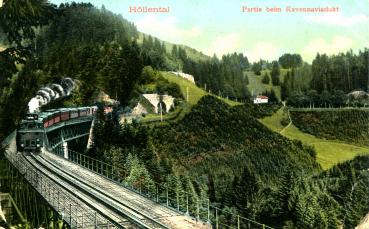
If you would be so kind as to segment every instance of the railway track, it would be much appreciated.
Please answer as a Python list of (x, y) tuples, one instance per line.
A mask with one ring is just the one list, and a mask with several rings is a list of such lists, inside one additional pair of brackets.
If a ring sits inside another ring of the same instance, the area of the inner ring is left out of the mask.
[(21, 153), (17, 153), (15, 145), (14, 135), (12, 133), (8, 138), (3, 141), (2, 144), (6, 149), (5, 156), (43, 197), (50, 205), (53, 209), (59, 213), (59, 216), (69, 224), (71, 228), (118, 228), (114, 224), (89, 207), (85, 202), (83, 202), (75, 192), (70, 192), (63, 182), (58, 180), (54, 177), (43, 173), (38, 166), (36, 167)]
[(59, 178), (63, 179), (70, 185), (84, 193), (84, 195), (100, 203), (112, 211), (117, 215), (123, 218), (127, 219), (127, 222), (119, 222), (115, 221), (116, 227), (121, 228), (169, 228), (160, 222), (145, 214), (131, 207), (127, 204), (120, 200), (116, 197), (106, 192), (106, 187), (98, 185), (93, 186), (81, 178), (67, 171), (59, 169), (61, 168), (39, 156), (30, 155), (30, 157), (38, 164), (52, 173), (57, 175)]
[(142, 196), (136, 192), (126, 188), (116, 181), (111, 180), (102, 175), (88, 169), (81, 167), (77, 164), (51, 153), (46, 153), (41, 155), (45, 160), (51, 162), (58, 167), (67, 170), (71, 173), (79, 176), (83, 180), (89, 180), (89, 184), (95, 187), (99, 187), (103, 190), (108, 191), (115, 197), (120, 201), (124, 200), (124, 203), (129, 204), (129, 206), (135, 206), (135, 209), (141, 212), (145, 212), (150, 218), (163, 220), (167, 223), (164, 218), (170, 218), (174, 219), (176, 217), (181, 216), (181, 213), (167, 207), (160, 205), (152, 200)]
[(104, 218), (108, 219), (113, 224), (109, 227), (122, 228), (132, 228), (127, 225), (128, 219), (126, 222), (121, 220), (119, 216), (105, 208), (100, 204), (92, 204), (96, 201), (87, 194), (80, 188), (76, 188), (76, 185), (71, 185), (71, 181), (62, 177), (38, 162), (34, 158), (34, 156), (27, 156), (23, 155), (24, 159), (28, 164), (36, 169), (44, 176), (50, 180), (58, 186), (62, 188), (76, 198), (85, 205), (97, 213)]

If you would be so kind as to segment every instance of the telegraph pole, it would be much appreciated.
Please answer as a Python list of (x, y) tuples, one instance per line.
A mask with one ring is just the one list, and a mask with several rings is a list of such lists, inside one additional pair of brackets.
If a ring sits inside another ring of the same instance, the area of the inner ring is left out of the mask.
[(189, 92), (188, 85), (186, 91), (187, 91), (186, 100), (188, 103), (189, 99)]
[(160, 107), (160, 111), (161, 123), (163, 121), (162, 110), (162, 103), (159, 103)]

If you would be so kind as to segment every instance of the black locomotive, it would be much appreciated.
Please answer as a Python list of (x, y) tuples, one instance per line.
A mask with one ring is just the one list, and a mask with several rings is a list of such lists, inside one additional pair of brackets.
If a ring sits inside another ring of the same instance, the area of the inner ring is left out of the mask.
[(58, 109), (48, 110), (44, 112), (38, 113), (27, 114), (21, 122), (17, 130), (17, 147), (18, 151), (27, 152), (40, 152), (45, 145), (46, 137), (46, 132), (47, 128), (57, 127), (58, 125), (62, 125), (66, 122), (76, 119), (85, 117), (95, 115), (97, 109), (96, 105), (92, 107), (66, 108), (62, 108)]

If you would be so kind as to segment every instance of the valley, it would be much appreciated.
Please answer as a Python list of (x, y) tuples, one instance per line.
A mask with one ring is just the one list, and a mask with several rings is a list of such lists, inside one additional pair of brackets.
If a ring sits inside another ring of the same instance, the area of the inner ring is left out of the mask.
[(305, 133), (300, 130), (292, 123), (288, 123), (288, 126), (283, 126), (280, 122), (284, 119), (289, 119), (284, 108), (282, 108), (271, 116), (263, 118), (260, 121), (274, 131), (278, 132), (282, 135), (290, 139), (295, 139), (300, 141), (305, 144), (314, 146), (317, 153), (317, 160), (321, 165), (323, 169), (329, 169), (334, 165), (351, 159), (358, 155), (365, 154), (369, 154), (369, 147), (362, 146), (351, 144), (346, 143), (341, 141), (334, 140), (330, 140), (322, 139), (310, 134)]

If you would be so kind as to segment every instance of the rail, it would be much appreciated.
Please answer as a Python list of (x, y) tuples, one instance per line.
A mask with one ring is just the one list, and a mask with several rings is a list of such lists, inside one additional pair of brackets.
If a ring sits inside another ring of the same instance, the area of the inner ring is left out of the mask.
[[(39, 193), (49, 204), (55, 211), (59, 213), (62, 219), (72, 228), (84, 228), (88, 227), (101, 228), (110, 228), (114, 224), (98, 216), (96, 212), (82, 206), (78, 201), (65, 191), (60, 189), (55, 183), (36, 169), (28, 164), (21, 153), (11, 152), (6, 148), (5, 156), (9, 161), (26, 179)], [(15, 131), (2, 141), (2, 147), (9, 147), (16, 134)]]
[[(112, 166), (102, 161), (94, 159), (85, 155), (69, 149), (68, 152), (69, 158), (68, 160), (93, 172), (108, 179), (113, 182), (121, 186), (139, 194), (169, 208), (178, 212), (195, 218), (212, 225), (216, 228), (235, 228), (239, 229), (244, 228), (249, 229), (253, 228), (274, 229), (271, 227), (247, 218), (235, 213), (222, 209), (211, 203), (209, 199), (198, 196), (196, 193), (191, 193), (184, 191), (179, 191), (175, 188), (169, 187), (169, 184), (164, 184), (154, 183), (155, 186), (138, 183), (140, 184), (131, 184), (127, 182), (127, 174), (123, 172), (124, 168)], [(52, 152), (60, 157), (64, 158), (64, 154)], [(8, 139), (12, 139), (11, 135), (14, 137), (13, 133), (6, 138)], [(79, 222), (75, 222), (74, 225), (78, 225)]]
[[(215, 228), (223, 227), (235, 228), (239, 229), (244, 228), (249, 229), (253, 228), (274, 229), (271, 227), (266, 225), (220, 208), (211, 203), (208, 198), (202, 198), (195, 194), (184, 191), (179, 192), (174, 188), (156, 182), (154, 186), (138, 184), (140, 185), (131, 184), (126, 181), (127, 175), (128, 174), (120, 172), (125, 169), (110, 165), (102, 161), (94, 159), (90, 157), (72, 150), (68, 149), (69, 158), (66, 159), (89, 170), (94, 173), (104, 177), (117, 184), (154, 201), (162, 205), (178, 212), (192, 217), (215, 226)], [(65, 159), (63, 156), (64, 154), (56, 154), (56, 155)]]
[[(82, 191), (99, 202), (106, 206), (110, 209), (115, 209), (114, 211), (119, 214), (123, 216), (128, 220), (135, 224), (141, 228), (151, 228), (151, 224), (157, 228), (163, 228), (167, 229), (168, 227), (162, 224), (158, 221), (150, 218), (150, 217), (136, 210), (114, 197), (108, 194), (101, 189), (91, 185), (87, 182), (75, 175), (65, 170), (62, 170), (57, 166), (41, 157), (41, 158), (32, 155), (32, 158), (39, 164), (51, 172), (62, 178), (69, 183), (69, 184)], [(147, 225), (140, 220), (137, 216), (123, 209), (119, 206), (117, 204), (121, 205), (138, 215), (145, 219), (145, 221), (149, 221), (150, 225)]]

